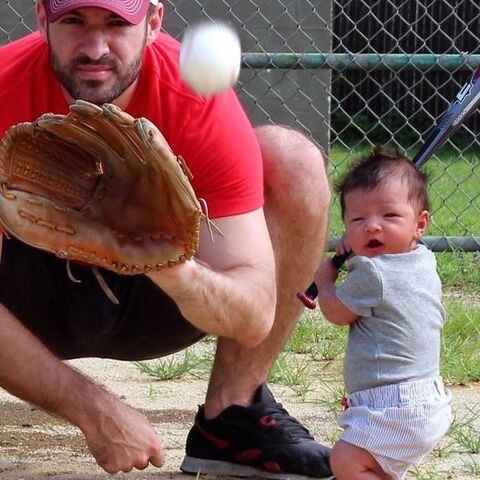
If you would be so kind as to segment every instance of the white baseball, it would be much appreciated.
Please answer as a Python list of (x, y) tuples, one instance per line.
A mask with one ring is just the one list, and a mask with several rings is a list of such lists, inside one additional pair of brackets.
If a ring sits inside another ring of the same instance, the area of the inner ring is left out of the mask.
[(241, 46), (239, 38), (235, 30), (226, 24), (209, 22), (194, 25), (185, 32), (182, 40), (180, 54), (180, 71), (184, 80), (193, 90), (202, 95), (213, 95), (223, 92), (235, 84), (239, 76), (241, 63)]

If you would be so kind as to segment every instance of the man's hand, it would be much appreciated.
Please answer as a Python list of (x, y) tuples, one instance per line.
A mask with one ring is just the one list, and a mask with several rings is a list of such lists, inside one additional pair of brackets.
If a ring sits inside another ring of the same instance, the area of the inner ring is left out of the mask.
[(135, 468), (144, 469), (149, 463), (160, 468), (164, 463), (164, 455), (162, 443), (145, 416), (120, 401), (113, 395), (81, 373), (56, 357), (0, 303), (0, 386), (12, 394), (29, 402), (56, 416), (63, 418), (81, 429), (85, 436), (89, 448), (100, 466), (110, 473), (127, 472)]
[(97, 424), (88, 429), (83, 430), (90, 451), (98, 463), (107, 473), (114, 474), (120, 472), (128, 472), (135, 468), (142, 470), (151, 464), (157, 467), (162, 467), (165, 461), (165, 456), (162, 443), (145, 416), (139, 412), (112, 397), (112, 404), (107, 404), (102, 412), (98, 415)]

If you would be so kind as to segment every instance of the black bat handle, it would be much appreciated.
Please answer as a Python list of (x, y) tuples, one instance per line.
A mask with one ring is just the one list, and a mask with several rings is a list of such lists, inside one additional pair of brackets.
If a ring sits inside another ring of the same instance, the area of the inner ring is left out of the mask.
[[(315, 299), (318, 295), (318, 288), (315, 282), (312, 282), (311, 284), (305, 292), (298, 292), (297, 296), (307, 308), (311, 309), (315, 309), (316, 307)], [(351, 252), (348, 251), (340, 255), (336, 255), (332, 257), (332, 261), (334, 265), (337, 270), (343, 265), (349, 256)]]
[(332, 256), (332, 261), (336, 269), (339, 270), (343, 265), (350, 255), (352, 251), (347, 251), (342, 254)]

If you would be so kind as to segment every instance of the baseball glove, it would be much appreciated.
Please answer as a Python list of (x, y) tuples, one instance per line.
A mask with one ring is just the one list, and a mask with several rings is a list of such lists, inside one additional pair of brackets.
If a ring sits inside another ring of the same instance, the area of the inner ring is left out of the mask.
[(190, 183), (191, 175), (183, 160), (174, 154), (156, 126), (144, 118), (135, 119), (112, 104), (105, 104), (101, 107), (84, 101), (78, 101), (71, 105), (69, 115), (44, 114), (33, 123), (22, 123), (9, 129), (0, 148), (0, 223), (6, 232), (30, 245), (53, 253), (59, 257), (108, 269), (121, 274), (139, 274), (176, 264), (192, 257), (198, 249), (200, 221), (207, 220)]

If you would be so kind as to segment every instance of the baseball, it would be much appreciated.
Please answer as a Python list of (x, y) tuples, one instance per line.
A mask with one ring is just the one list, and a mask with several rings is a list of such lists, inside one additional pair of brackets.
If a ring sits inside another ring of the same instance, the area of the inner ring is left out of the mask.
[(202, 23), (193, 26), (186, 31), (182, 40), (180, 52), (180, 71), (184, 80), (191, 89), (202, 95), (213, 95), (223, 92), (235, 84), (239, 76), (241, 63), (241, 46), (239, 38), (235, 30), (231, 27), (224, 23)]

